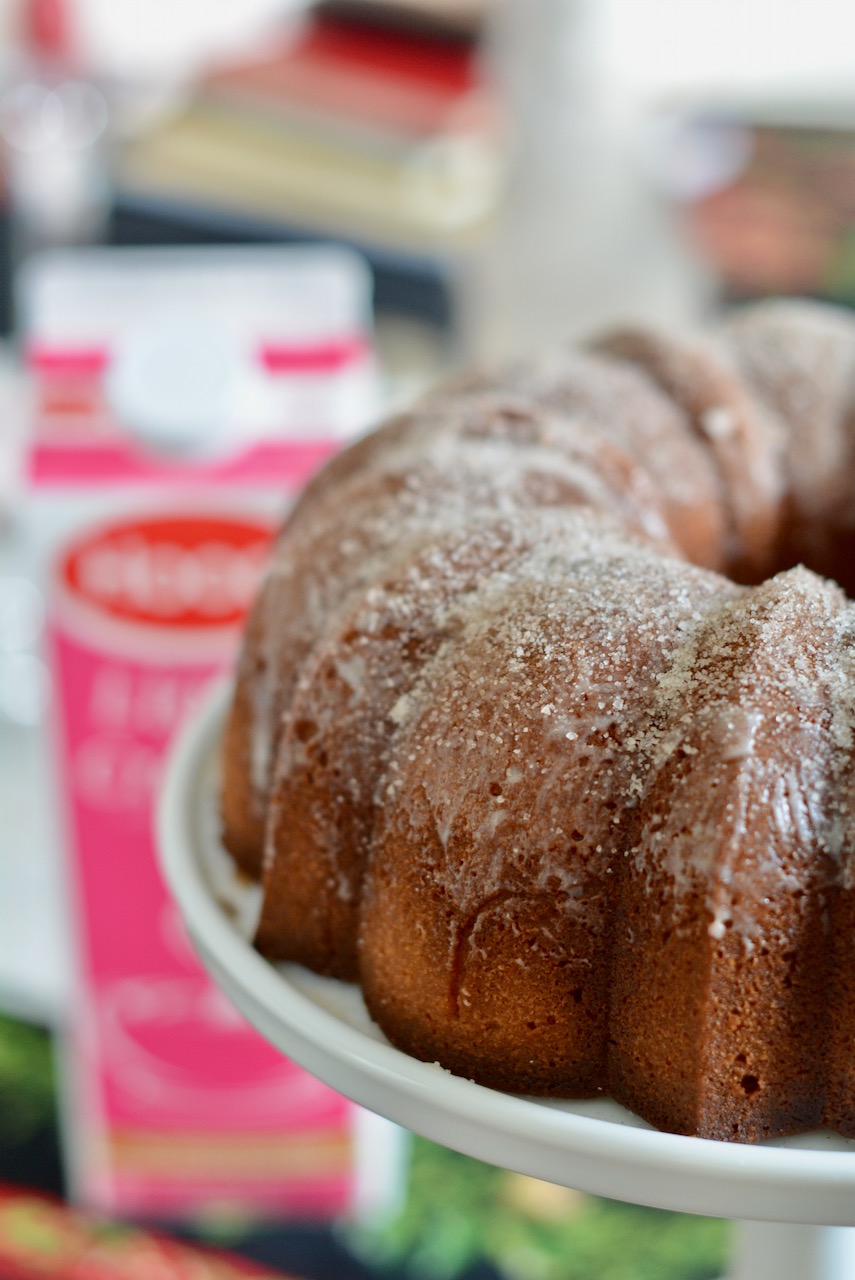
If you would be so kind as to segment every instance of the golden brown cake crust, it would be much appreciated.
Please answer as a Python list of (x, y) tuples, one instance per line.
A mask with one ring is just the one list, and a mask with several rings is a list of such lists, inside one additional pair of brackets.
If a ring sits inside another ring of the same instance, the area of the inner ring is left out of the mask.
[(270, 958), (301, 961), (322, 972), (349, 979), (358, 975), (357, 940), (363, 879), (373, 839), (377, 793), (410, 688), (442, 645), (458, 634), (470, 609), (488, 592), (500, 591), (536, 558), (561, 574), (579, 558), (604, 554), (610, 546), (621, 553), (649, 554), (649, 548), (625, 535), (621, 524), (585, 511), (523, 512), (499, 522), (476, 519), (415, 551), (392, 559), (388, 578), (374, 582), (339, 618), (303, 671), (282, 728), (270, 805), (264, 902), (255, 944)]
[(698, 440), (684, 410), (641, 369), (604, 353), (559, 348), (536, 359), (485, 377), (484, 384), (500, 386), (561, 415), (572, 423), (582, 423), (594, 428), (603, 438), (621, 446), (649, 470), (673, 540), (690, 562), (722, 571), (727, 565), (726, 527), (727, 511), (716, 464), (703, 442)]
[(565, 1095), (606, 1089), (613, 889), (629, 851), (646, 763), (630, 742), (654, 713), (651, 681), (665, 669), (681, 623), (717, 605), (721, 589), (715, 576), (629, 547), (611, 557), (603, 550), (548, 567), (532, 556), (519, 580), (476, 609), (456, 643), (439, 652), (410, 694), (411, 707), (386, 778), (362, 916), (360, 975), (368, 1006), (393, 1041), (409, 1052), (498, 1087)]
[(441, 400), (395, 422), (335, 459), (314, 485), (314, 498), (301, 501), (283, 531), (266, 581), (252, 614), (238, 674), (238, 689), (223, 756), (225, 840), (246, 869), (258, 875), (263, 863), (263, 838), (257, 815), (266, 813), (284, 711), (290, 704), (301, 668), (342, 608), (396, 563), (445, 536), (451, 527), (465, 537), (467, 529), (524, 510), (592, 508), (613, 514), (629, 532), (651, 540), (665, 552), (674, 552), (664, 513), (649, 475), (633, 456), (586, 425), (569, 422), (542, 408), (522, 404), (517, 396), (500, 391), (475, 393), (460, 404)]
[(611, 1082), (615, 1097), (671, 1129), (720, 1139), (752, 1140), (816, 1127), (822, 1122), (825, 1041), (817, 1022), (834, 975), (829, 966), (827, 900), (839, 866), (829, 782), (841, 758), (833, 727), (836, 695), (833, 664), (848, 606), (841, 591), (798, 568), (728, 602), (712, 614), (660, 687), (666, 724), (675, 725), (653, 749), (655, 767), (646, 791), (638, 842), (620, 889), (614, 940)]
[(684, 410), (699, 440), (705, 442), (718, 469), (728, 517), (727, 558), (729, 575), (741, 581), (759, 581), (775, 568), (780, 541), (784, 484), (782, 454), (785, 433), (776, 413), (748, 393), (722, 347), (718, 347), (709, 339), (687, 339), (643, 329), (624, 329), (605, 337), (594, 347), (641, 368)]

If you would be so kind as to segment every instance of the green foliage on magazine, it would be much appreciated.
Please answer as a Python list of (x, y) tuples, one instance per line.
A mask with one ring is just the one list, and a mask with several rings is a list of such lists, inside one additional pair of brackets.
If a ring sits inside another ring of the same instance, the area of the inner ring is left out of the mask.
[(361, 1251), (376, 1264), (406, 1265), (414, 1280), (452, 1280), (484, 1258), (512, 1280), (711, 1280), (723, 1272), (728, 1257), (729, 1226), (726, 1222), (627, 1205), (529, 1179), (468, 1158), (417, 1138), (413, 1147), (408, 1196), (401, 1212), (393, 1219), (363, 1232), (358, 1243)]
[(26, 1140), (51, 1118), (55, 1105), (55, 1088), (52, 1052), (49, 1035), (40, 1029), (0, 1014), (0, 1142), (12, 1144)]

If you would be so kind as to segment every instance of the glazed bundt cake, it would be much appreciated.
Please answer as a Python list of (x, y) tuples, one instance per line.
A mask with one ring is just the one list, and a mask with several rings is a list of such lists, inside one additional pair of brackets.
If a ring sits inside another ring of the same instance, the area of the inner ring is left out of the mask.
[(855, 925), (855, 607), (823, 571), (847, 585), (846, 548), (855, 519), (855, 317), (815, 304), (779, 301), (744, 309), (707, 336), (688, 339), (631, 329), (443, 388), (337, 456), (308, 486), (283, 529), (248, 627), (223, 745), (223, 839), (243, 872), (264, 882), (256, 945), (266, 955), (361, 984), (369, 1011), (391, 1041), (411, 1054), (492, 1087), (545, 1096), (611, 1095), (663, 1130), (743, 1142), (825, 1126), (855, 1136), (855, 981), (845, 954)]

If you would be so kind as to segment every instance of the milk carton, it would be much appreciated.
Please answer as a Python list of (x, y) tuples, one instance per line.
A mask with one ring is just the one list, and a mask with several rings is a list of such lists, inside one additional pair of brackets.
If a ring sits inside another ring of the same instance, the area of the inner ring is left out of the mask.
[(20, 541), (49, 601), (48, 659), (53, 685), (55, 788), (46, 801), (60, 812), (61, 865), (44, 876), (62, 887), (60, 909), (71, 925), (63, 1061), (68, 1163), (75, 1197), (107, 1212), (174, 1218), (218, 1209), (323, 1221), (350, 1210), (367, 1185), (383, 1187), (365, 1161), (370, 1124), (357, 1109), (281, 1056), (244, 1022), (202, 970), (157, 870), (151, 816), (169, 742), (211, 682), (234, 663), (242, 625), (276, 528), (290, 499), (318, 463), (368, 420), (375, 407), (368, 282), (360, 261), (336, 250), (267, 251), (96, 251), (48, 256), (33, 263), (22, 280), (23, 347), (30, 388), (28, 491), (19, 516)]

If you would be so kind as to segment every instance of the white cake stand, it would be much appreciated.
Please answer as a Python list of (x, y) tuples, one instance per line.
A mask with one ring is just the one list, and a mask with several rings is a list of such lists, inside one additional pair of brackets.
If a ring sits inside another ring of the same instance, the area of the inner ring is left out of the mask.
[(604, 1196), (667, 1209), (739, 1220), (742, 1224), (731, 1280), (848, 1280), (855, 1275), (855, 1142), (819, 1132), (751, 1147), (659, 1133), (608, 1099), (576, 1102), (534, 1100), (489, 1090), (396, 1051), (369, 1019), (357, 988), (311, 974), (297, 966), (271, 966), (247, 942), (258, 907), (257, 890), (238, 880), (219, 842), (216, 797), (216, 753), (229, 693), (221, 685), (180, 737), (170, 757), (157, 818), (162, 868), (205, 967), (248, 1019), (283, 1053), (346, 1096), (410, 1130), (466, 1154), (538, 1178)]

